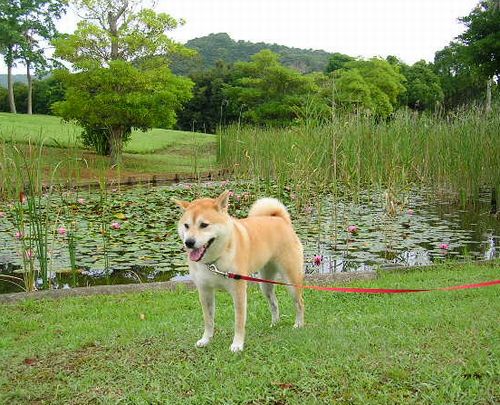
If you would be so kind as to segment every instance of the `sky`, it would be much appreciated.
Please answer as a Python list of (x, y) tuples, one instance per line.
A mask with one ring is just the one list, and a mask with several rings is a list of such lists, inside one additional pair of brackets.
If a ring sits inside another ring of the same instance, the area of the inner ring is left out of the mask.
[[(395, 55), (410, 64), (422, 59), (433, 61), (435, 51), (440, 50), (465, 29), (456, 18), (469, 14), (479, 0), (173, 0), (167, 1), (157, 0), (156, 9), (186, 20), (185, 25), (170, 33), (171, 37), (180, 42), (214, 33), (226, 32), (235, 40), (275, 43), (299, 48), (318, 49), (363, 57)], [(60, 32), (72, 32), (76, 26), (77, 18), (75, 13), (71, 11), (57, 24)], [(6, 73), (5, 65), (0, 62), (0, 73)], [(14, 73), (24, 73), (24, 69), (18, 66)]]

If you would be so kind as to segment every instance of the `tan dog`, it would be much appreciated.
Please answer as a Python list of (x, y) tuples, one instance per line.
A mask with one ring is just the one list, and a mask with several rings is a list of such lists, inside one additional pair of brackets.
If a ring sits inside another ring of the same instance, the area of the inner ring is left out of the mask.
[[(178, 226), (179, 234), (187, 250), (190, 274), (198, 290), (204, 317), (204, 334), (195, 346), (204, 347), (209, 343), (214, 334), (215, 290), (221, 288), (225, 289), (232, 295), (235, 312), (235, 335), (230, 349), (234, 352), (243, 351), (247, 306), (247, 282), (242, 280), (227, 279), (208, 270), (208, 264), (215, 264), (219, 271), (248, 275), (260, 271), (262, 278), (273, 278), (278, 272), (290, 283), (302, 285), (303, 279), (303, 247), (292, 226), (290, 217), (284, 205), (276, 199), (266, 198), (257, 200), (251, 208), (248, 217), (243, 219), (232, 218), (227, 212), (229, 192), (225, 191), (216, 199), (203, 198), (190, 202), (174, 200), (184, 211)], [(273, 325), (279, 320), (278, 302), (272, 284), (261, 284), (261, 289), (269, 302)], [(304, 308), (301, 288), (289, 287), (295, 301), (296, 313), (295, 327), (303, 327), (304, 317)]]

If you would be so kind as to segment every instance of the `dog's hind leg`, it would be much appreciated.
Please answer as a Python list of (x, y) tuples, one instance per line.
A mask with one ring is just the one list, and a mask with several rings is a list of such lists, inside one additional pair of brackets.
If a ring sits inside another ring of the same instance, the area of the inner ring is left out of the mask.
[(211, 289), (199, 289), (199, 299), (202, 307), (204, 320), (204, 331), (203, 335), (201, 339), (197, 341), (196, 346), (201, 347), (207, 346), (213, 336), (214, 332), (215, 303), (215, 290), (210, 288)]
[[(301, 250), (293, 254), (282, 255), (278, 258), (277, 263), (282, 270), (283, 274), (287, 279), (289, 283), (300, 286), (303, 285), (304, 272), (303, 269), (303, 257), (302, 250)], [(294, 327), (298, 328), (304, 326), (304, 303), (303, 299), (302, 288), (292, 287), (288, 287), (289, 290), (294, 299), (296, 311), (296, 318)]]
[[(279, 312), (279, 308), (278, 303), (275, 292), (275, 285), (271, 284), (264, 283), (260, 283), (260, 287), (264, 295), (268, 301), (272, 317), (272, 321), (271, 326), (276, 325), (280, 317)], [(268, 279), (273, 279), (277, 271), (275, 266), (269, 263), (261, 269), (260, 274), (263, 278)]]

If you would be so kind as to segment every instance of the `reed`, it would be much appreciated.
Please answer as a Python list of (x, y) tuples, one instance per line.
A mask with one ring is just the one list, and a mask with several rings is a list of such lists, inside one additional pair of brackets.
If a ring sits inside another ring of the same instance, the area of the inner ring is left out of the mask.
[(463, 203), (474, 201), (483, 186), (499, 191), (500, 187), (500, 109), (498, 104), (492, 114), (487, 115), (478, 108), (469, 108), (445, 115), (435, 114), (419, 114), (408, 111), (400, 111), (387, 121), (381, 121), (365, 115), (334, 114), (329, 122), (317, 122), (306, 119), (289, 128), (263, 128), (232, 126), (222, 130), (219, 135), (218, 160), (224, 169), (233, 171), (238, 178), (257, 179), (267, 184), (277, 184), (282, 193), (288, 188), (298, 191), (301, 195), (314, 196), (323, 191), (355, 195), (365, 188), (383, 188), (392, 196), (412, 186), (425, 186), (454, 192)]

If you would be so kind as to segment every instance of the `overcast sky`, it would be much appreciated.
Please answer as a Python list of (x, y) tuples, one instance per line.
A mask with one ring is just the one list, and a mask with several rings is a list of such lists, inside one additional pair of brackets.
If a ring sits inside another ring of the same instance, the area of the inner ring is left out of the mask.
[[(396, 55), (409, 64), (421, 59), (432, 61), (436, 51), (442, 48), (463, 31), (463, 25), (457, 21), (457, 17), (467, 15), (479, 0), (173, 0), (167, 1), (157, 0), (157, 10), (166, 12), (177, 18), (184, 18), (187, 24), (171, 33), (172, 37), (181, 42), (212, 33), (226, 32), (235, 40), (274, 43), (301, 48), (322, 49), (331, 52), (339, 52), (361, 57)], [(71, 11), (57, 24), (61, 32), (73, 32), (77, 19)], [(6, 73), (5, 65), (0, 63), (0, 73)], [(23, 67), (17, 67), (15, 73), (24, 73)]]

